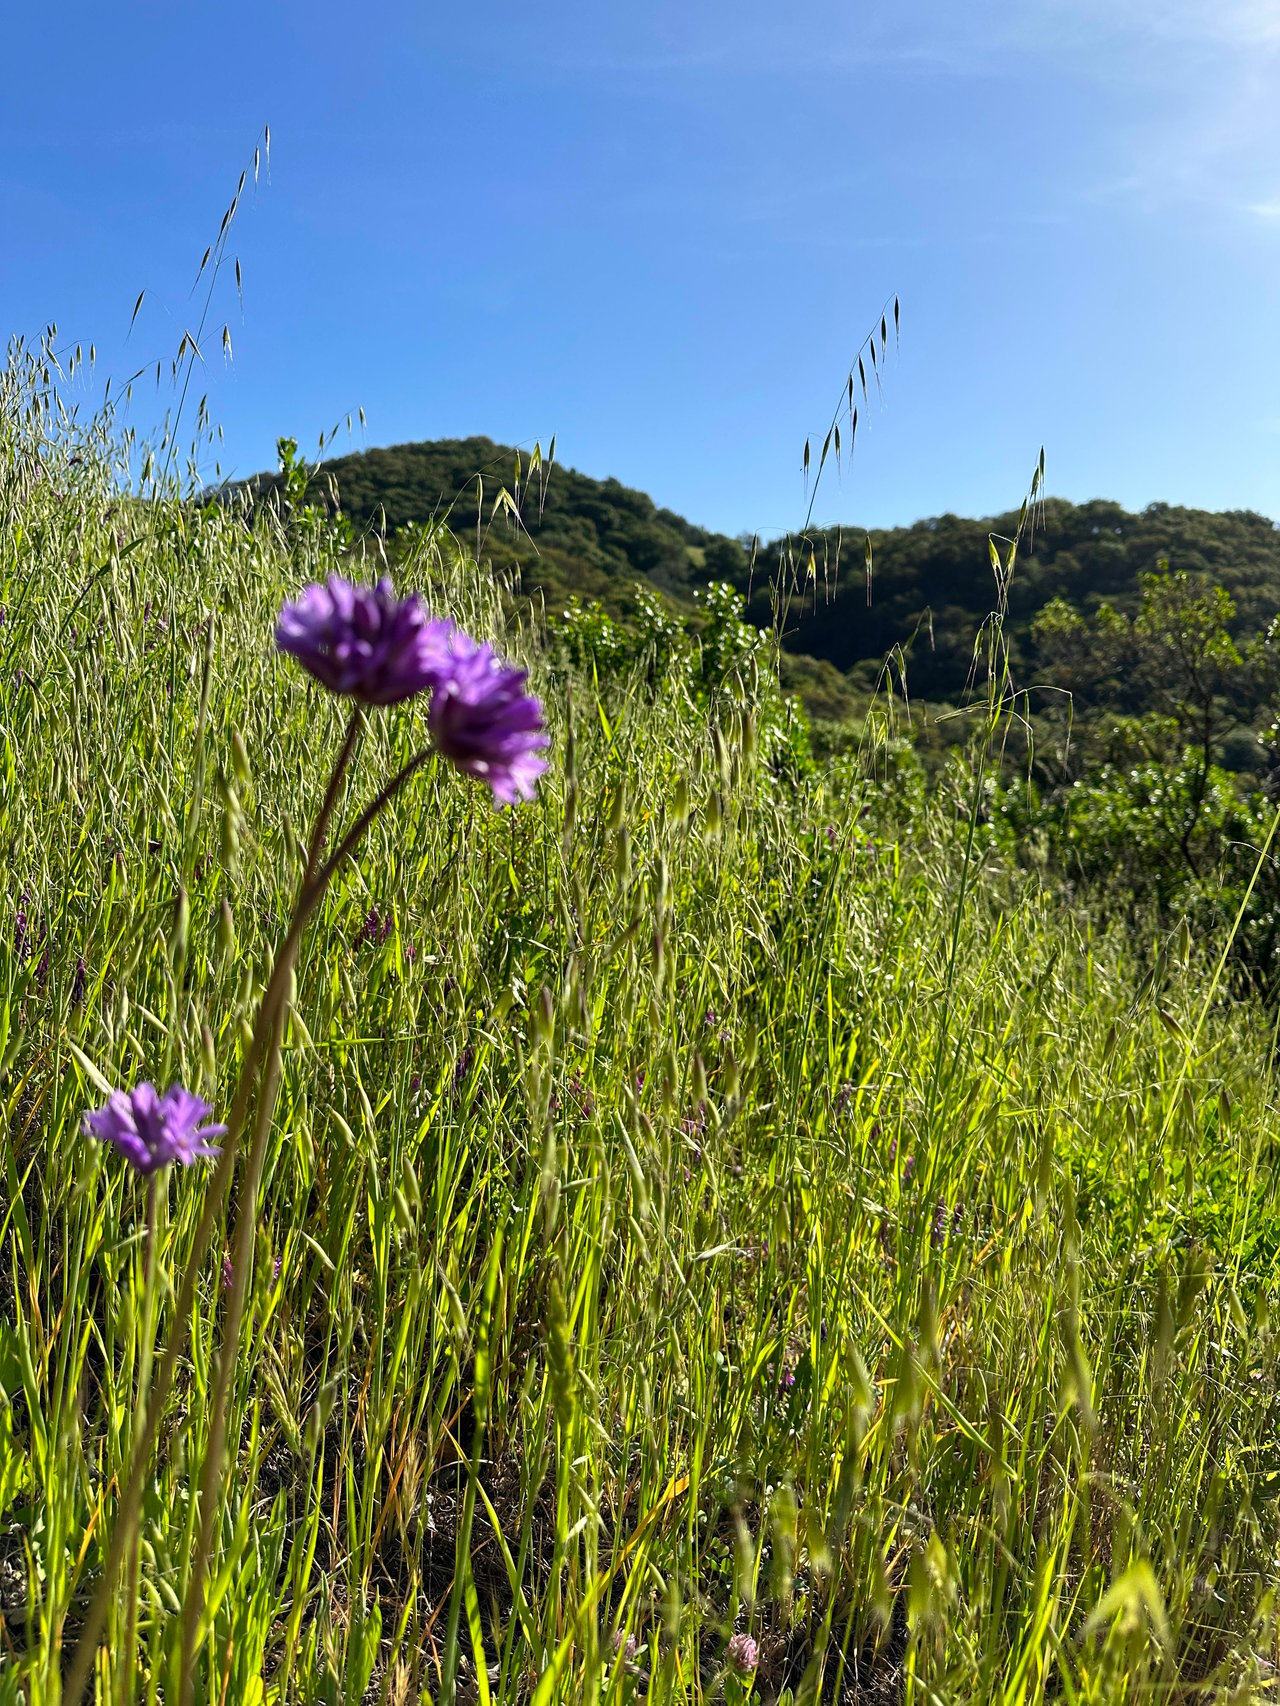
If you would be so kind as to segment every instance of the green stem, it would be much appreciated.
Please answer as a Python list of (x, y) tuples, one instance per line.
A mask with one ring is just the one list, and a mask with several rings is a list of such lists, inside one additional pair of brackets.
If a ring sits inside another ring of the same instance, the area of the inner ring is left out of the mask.
[[(334, 875), (372, 823), (431, 756), (430, 748), (418, 751), (368, 805), (333, 854), (308, 883), (302, 883), (290, 926), (266, 988), (242, 1066), (228, 1121), (227, 1139), (209, 1185), (187, 1262), (169, 1341), (153, 1382), (151, 1399), (135, 1446), (101, 1580), (88, 1608), (63, 1694), (64, 1706), (78, 1706), (93, 1675), (97, 1645), (124, 1557), (139, 1516), (144, 1478), (163, 1412), (190, 1332), (197, 1283), (234, 1169), (259, 1062), (288, 986), (289, 973), (304, 930)], [(308, 860), (319, 859), (325, 828), (337, 799), (338, 786), (331, 780)], [(355, 740), (350, 730), (339, 763), (349, 759)]]

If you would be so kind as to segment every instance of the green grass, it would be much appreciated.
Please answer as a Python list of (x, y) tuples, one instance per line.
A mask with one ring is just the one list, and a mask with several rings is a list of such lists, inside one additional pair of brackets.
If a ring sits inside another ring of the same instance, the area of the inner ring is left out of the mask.
[[(1273, 1014), (1230, 997), (1214, 976), (1221, 943), (1103, 934), (1001, 860), (981, 821), (981, 780), (957, 765), (926, 798), (876, 781), (876, 753), (798, 781), (773, 774), (740, 696), (559, 674), (486, 571), (439, 538), (398, 566), (402, 583), (532, 665), (554, 729), (553, 761), (536, 804), (499, 816), (474, 784), (430, 766), (389, 811), (330, 890), (302, 945), (239, 1340), (197, 1696), (212, 1701), (503, 1701), (817, 1699), (1024, 1703), (1262, 1698), (1274, 1673), (1278, 1478)], [(106, 427), (54, 432), (37, 373), (16, 366), (0, 408), (0, 1059), (0, 1701), (54, 1702), (101, 1570), (152, 1365), (167, 1336), (209, 1175), (195, 1168), (162, 1181), (149, 1293), (145, 1191), (79, 1130), (102, 1085), (179, 1077), (224, 1108), (297, 884), (304, 841), (342, 736), (342, 715), (270, 643), (281, 599), (332, 566), (326, 534), (171, 498), (119, 499)], [(147, 1476), (138, 1556), (115, 1593), (96, 1672), (99, 1700), (173, 1701), (214, 1359), (227, 1309), (219, 1275), (230, 1224), (200, 1271), (193, 1330)], [(420, 711), (372, 718), (342, 804), (347, 820), (421, 739)], [(760, 1640), (755, 1681), (726, 1677), (723, 1654), (735, 1628)], [(251, 779), (237, 781), (233, 733), (241, 734)]]

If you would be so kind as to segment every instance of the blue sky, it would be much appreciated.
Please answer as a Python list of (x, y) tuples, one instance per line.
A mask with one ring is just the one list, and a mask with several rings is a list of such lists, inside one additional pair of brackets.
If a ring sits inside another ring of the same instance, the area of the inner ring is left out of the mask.
[[(774, 534), (804, 519), (803, 441), (820, 442), (854, 351), (893, 293), (902, 299), (902, 343), (860, 424), (857, 457), (839, 480), (824, 476), (818, 518), (879, 525), (949, 511), (982, 515), (1017, 505), (1043, 443), (1053, 493), (1280, 511), (1280, 0), (844, 0), (491, 4), (481, 7), (141, 3), (21, 9), (6, 21), (7, 75), (0, 124), (0, 326), (29, 334), (56, 319), (62, 343), (97, 341), (99, 382), (171, 353), (199, 310), (190, 281), (265, 122), (271, 126), (270, 169), (241, 205), (231, 244), (244, 270), (243, 312), (229, 275), (217, 297), (202, 381), (224, 433), (224, 473), (267, 466), (280, 432), (313, 447), (318, 433), (363, 406), (366, 444), (475, 433), (525, 445), (557, 434), (560, 460), (640, 487), (706, 526)], [(151, 387), (133, 405), (140, 428), (170, 399)], [(226, 365), (215, 332), (226, 320), (235, 358)], [(127, 342), (130, 312), (142, 288), (149, 293)]]

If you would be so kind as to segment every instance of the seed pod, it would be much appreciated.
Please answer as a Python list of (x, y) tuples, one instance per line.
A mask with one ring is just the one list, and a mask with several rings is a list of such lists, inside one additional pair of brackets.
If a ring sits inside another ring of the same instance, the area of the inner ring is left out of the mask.
[(705, 1064), (700, 1053), (695, 1051), (692, 1062), (691, 1079), (691, 1093), (695, 1105), (705, 1102), (708, 1094), (708, 1088)]
[(632, 872), (631, 843), (629, 833), (624, 824), (618, 828), (616, 836), (614, 866), (616, 879), (620, 887), (624, 888), (630, 883)]
[(231, 737), (232, 763), (234, 773), (241, 785), (247, 787), (251, 779), (251, 769), (243, 737), (238, 730), (233, 730)]
[(704, 829), (707, 835), (712, 836), (716, 835), (720, 829), (722, 818), (720, 798), (716, 790), (712, 789), (708, 794), (704, 808)]
[(224, 807), (221, 824), (221, 834), (220, 851), (224, 867), (233, 872), (237, 865), (240, 843), (235, 811), (229, 804)]
[(682, 775), (677, 783), (673, 807), (674, 815), (678, 823), (683, 824), (688, 820), (690, 804), (689, 788), (686, 780)]
[(228, 962), (234, 957), (236, 946), (236, 936), (233, 913), (228, 899), (224, 896), (221, 901), (217, 929), (217, 942), (219, 957), (224, 962)]
[(201, 1030), (201, 1064), (205, 1082), (210, 1085), (216, 1082), (216, 1055), (213, 1034), (206, 1023)]
[(625, 799), (623, 784), (619, 782), (613, 791), (611, 797), (607, 826), (611, 832), (617, 832), (623, 827)]
[(543, 984), (532, 1011), (531, 1020), (535, 1034), (539, 1041), (545, 1043), (549, 1042), (554, 1032), (554, 1003), (550, 990)]
[(189, 936), (190, 913), (188, 895), (184, 885), (179, 888), (175, 910), (175, 916), (168, 946), (170, 963), (176, 975), (185, 962)]
[(421, 1192), (416, 1173), (411, 1161), (406, 1158), (402, 1163), (403, 1173), (403, 1187), (407, 1198), (415, 1213), (421, 1209)]

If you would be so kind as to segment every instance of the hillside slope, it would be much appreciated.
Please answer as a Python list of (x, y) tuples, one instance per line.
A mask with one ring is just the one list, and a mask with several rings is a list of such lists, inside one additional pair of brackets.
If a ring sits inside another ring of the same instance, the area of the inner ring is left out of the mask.
[[(524, 587), (556, 611), (573, 594), (625, 611), (637, 580), (645, 580), (682, 605), (710, 580), (728, 580), (750, 597), (749, 616), (761, 626), (772, 619), (778, 584), (787, 586), (786, 649), (830, 665), (861, 688), (872, 682), (891, 647), (907, 647), (912, 692), (939, 701), (963, 695), (978, 629), (996, 602), (987, 538), (1014, 532), (1017, 512), (979, 521), (947, 515), (869, 534), (874, 568), (868, 584), (865, 562), (866, 533), (856, 525), (754, 546), (699, 527), (612, 478), (600, 480), (557, 465), (520, 501), (527, 537), (501, 519), (491, 525), (492, 500), (500, 486), (513, 487), (517, 453), (484, 437), (408, 444), (336, 458), (324, 466), (355, 526), (397, 529), (448, 512), (455, 530), (475, 538), (479, 500), (483, 553), (500, 567), (519, 566)], [(1167, 558), (1173, 567), (1214, 579), (1232, 594), (1240, 635), (1255, 632), (1280, 612), (1280, 532), (1270, 519), (1250, 511), (1215, 513), (1156, 504), (1135, 515), (1104, 499), (1078, 505), (1050, 498), (1024, 548), (1010, 593), (1006, 627), (1015, 671), (1034, 672), (1031, 619), (1055, 595), (1091, 611), (1105, 600), (1127, 610), (1136, 606), (1139, 575)], [(808, 671), (831, 692), (834, 678), (826, 671)]]

